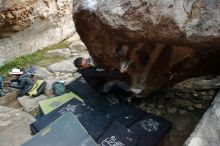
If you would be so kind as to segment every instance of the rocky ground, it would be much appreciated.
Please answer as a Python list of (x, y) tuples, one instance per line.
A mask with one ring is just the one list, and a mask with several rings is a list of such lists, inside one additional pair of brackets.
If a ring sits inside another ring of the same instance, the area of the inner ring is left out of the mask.
[(190, 135), (198, 123), (205, 112), (209, 107), (214, 96), (215, 96), (216, 92), (215, 90), (200, 91), (195, 91), (188, 89), (188, 88), (184, 90), (184, 86), (188, 85), (187, 84), (185, 80), (185, 82), (180, 83), (171, 89), (158, 94), (148, 99), (145, 99), (145, 102), (138, 101), (136, 104), (146, 111), (156, 114), (156, 115), (164, 117), (169, 120), (173, 123), (172, 128), (169, 133), (159, 145), (160, 146), (179, 146), (183, 145), (186, 140)]
[[(143, 100), (137, 99), (132, 100), (131, 104), (133, 104), (138, 107), (148, 112), (164, 117), (172, 122), (173, 126), (169, 133), (159, 145), (162, 146), (178, 146), (182, 145), (189, 136), (199, 121), (206, 110), (208, 109), (213, 98), (216, 93), (216, 90), (195, 91), (187, 87), (191, 85), (190, 79), (186, 81), (178, 84), (172, 88), (168, 90), (159, 93), (149, 98)], [(73, 64), (73, 59), (79, 56), (90, 57), (85, 47), (81, 41), (75, 36), (72, 41), (71, 45), (67, 48), (57, 50), (49, 51), (45, 54), (46, 57), (57, 56), (63, 56), (66, 58), (60, 62), (56, 62), (52, 64), (47, 67), (37, 67), (38, 73), (35, 78), (45, 79), (47, 83), (45, 94), (38, 97), (32, 99), (26, 96), (17, 99), (14, 92), (10, 93), (5, 96), (0, 98), (0, 105), (14, 108), (22, 110), (33, 115), (37, 114), (38, 105), (38, 101), (49, 98), (53, 96), (51, 90), (52, 83), (59, 80), (64, 80), (66, 85), (80, 75), (72, 72), (77, 71)], [(26, 123), (20, 123), (23, 124), (29, 125)]]

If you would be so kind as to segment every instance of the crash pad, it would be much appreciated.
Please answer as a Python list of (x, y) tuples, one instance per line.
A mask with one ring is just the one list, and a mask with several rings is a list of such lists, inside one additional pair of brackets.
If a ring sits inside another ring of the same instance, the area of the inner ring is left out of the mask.
[(111, 96), (107, 96), (105, 97), (106, 101), (104, 103), (102, 102), (96, 103), (94, 106), (94, 108), (98, 111), (102, 112), (104, 114), (109, 118), (111, 118), (118, 122), (127, 127), (134, 123), (139, 119), (143, 117), (146, 113), (146, 112), (140, 109), (128, 104), (129, 103), (120, 102), (116, 96), (112, 95)]
[(149, 113), (135, 123), (128, 128), (133, 132), (133, 133), (139, 137), (139, 139), (138, 146), (156, 146), (161, 139), (168, 131), (171, 127), (171, 122), (170, 122), (165, 119), (161, 117), (155, 116), (157, 115), (149, 114)]
[(81, 101), (82, 102), (84, 101), (77, 95), (72, 92), (64, 94), (63, 95), (52, 98), (47, 99), (39, 102), (39, 106), (44, 115), (48, 114), (49, 113), (62, 105), (67, 102), (74, 98), (75, 98)]
[(64, 113), (63, 116), (62, 116), (56, 120), (51, 124), (36, 135), (31, 139), (22, 145), (23, 146), (71, 146), (75, 145), (80, 146), (97, 146), (97, 145), (93, 139), (89, 136), (87, 132), (78, 120), (72, 113), (68, 112), (69, 113)]
[(104, 114), (108, 117), (113, 119), (117, 121), (125, 126), (128, 126), (135, 122), (143, 116), (145, 115), (145, 112), (142, 110), (134, 107), (125, 102), (118, 97), (118, 95), (113, 94), (101, 95), (97, 95), (93, 89), (89, 86), (83, 78), (84, 77), (79, 77), (67, 86), (71, 91), (77, 94), (84, 99), (85, 103), (91, 106), (98, 111), (103, 113)]
[(76, 117), (79, 111), (80, 112), (84, 112), (81, 107), (82, 103), (82, 102), (76, 99), (71, 99), (71, 100), (62, 105), (53, 111), (47, 114), (48, 115), (42, 115), (41, 113), (40, 118), (36, 119), (38, 120), (34, 122), (30, 125), (30, 128), (32, 132), (32, 134), (35, 134), (39, 132), (47, 126), (57, 119), (61, 116), (63, 115), (63, 113), (67, 112), (71, 112), (75, 114)]
[(73, 99), (58, 108), (50, 113), (46, 115), (39, 120), (36, 121), (30, 125), (31, 130), (34, 135), (43, 129), (48, 125), (58, 118), (63, 114), (67, 112), (72, 112), (78, 119), (88, 132), (94, 139), (97, 139), (105, 130), (109, 125), (111, 122), (111, 120), (107, 118), (101, 113), (96, 111), (90, 107), (85, 105), (81, 102), (76, 99)]
[[(73, 92), (80, 96), (85, 102), (88, 106), (90, 103), (90, 102), (94, 101), (89, 98), (92, 97), (92, 99), (96, 99), (97, 98), (96, 96), (96, 92), (90, 87), (82, 76), (78, 78), (73, 81), (66, 86), (67, 88), (68, 89)], [(100, 98), (99, 96), (98, 98)], [(100, 100), (102, 100), (101, 98)]]
[(138, 138), (137, 136), (133, 134), (133, 132), (122, 125), (120, 123), (116, 122), (112, 122), (111, 124), (102, 136), (98, 139), (97, 143), (101, 145), (102, 146), (136, 146), (138, 142)]

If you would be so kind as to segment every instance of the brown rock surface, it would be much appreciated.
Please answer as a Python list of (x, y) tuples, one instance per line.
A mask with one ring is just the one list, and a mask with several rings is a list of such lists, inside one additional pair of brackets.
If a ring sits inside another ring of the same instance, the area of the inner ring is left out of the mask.
[(220, 4), (218, 0), (192, 0), (190, 1), (186, 0), (172, 1), (174, 0), (160, 1), (154, 0), (150, 1), (140, 0), (78, 0), (74, 0), (73, 5), (73, 18), (78, 32), (82, 40), (85, 44), (96, 63), (108, 68), (113, 67), (119, 69), (126, 70), (132, 79), (133, 86), (139, 88), (143, 89), (144, 95), (149, 95), (162, 87), (167, 87), (190, 77), (197, 76), (204, 74), (215, 73), (219, 73), (219, 67), (216, 66), (220, 61), (219, 57), (220, 53), (220, 14)]

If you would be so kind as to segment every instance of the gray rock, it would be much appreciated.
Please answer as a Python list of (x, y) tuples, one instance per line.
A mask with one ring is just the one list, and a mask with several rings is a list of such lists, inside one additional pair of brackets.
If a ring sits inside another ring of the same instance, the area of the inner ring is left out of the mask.
[(71, 57), (71, 52), (69, 48), (65, 48), (63, 49), (59, 49), (47, 51), (44, 55), (45, 58), (60, 57), (68, 58)]
[(80, 40), (80, 37), (78, 33), (76, 31), (71, 37), (64, 41), (70, 42), (70, 43), (77, 40)]
[(179, 113), (182, 114), (187, 114), (188, 112), (184, 110), (179, 110)]
[(30, 115), (26, 113), (16, 109), (0, 106), (0, 145), (3, 146), (18, 146), (22, 144), (31, 138), (31, 132), (29, 126), (31, 123), (35, 121), (35, 119)]
[(40, 95), (40, 96), (33, 98), (31, 98), (27, 96), (25, 96), (18, 98), (19, 103), (21, 104), (25, 112), (27, 112), (33, 115), (39, 111), (38, 109), (38, 105), (39, 101), (41, 101), (47, 99), (48, 97), (44, 95)]
[(43, 79), (49, 78), (47, 77), (54, 75), (45, 68), (43, 67), (35, 67), (37, 68), (37, 72), (35, 76), (40, 78)]
[(71, 53), (75, 53), (76, 51), (81, 52), (87, 50), (87, 48), (85, 47), (86, 46), (81, 44), (75, 43), (75, 40), (74, 43), (73, 43), (69, 46)]
[(185, 143), (185, 146), (218, 146), (220, 145), (220, 141), (219, 137), (220, 133), (220, 92), (218, 92), (218, 93), (209, 109), (206, 112), (190, 136)]
[(48, 69), (53, 72), (59, 72), (70, 73), (77, 70), (76, 69), (76, 68), (73, 64), (74, 59), (68, 59), (70, 60), (66, 60), (56, 63), (55, 63), (49, 66)]
[(177, 109), (175, 108), (171, 108), (167, 110), (169, 112), (167, 113), (173, 114), (177, 112)]
[(56, 0), (58, 1), (44, 0), (37, 1), (35, 0), (31, 1), (25, 0), (3, 0), (3, 5), (0, 4), (1, 9), (0, 10), (0, 35), (1, 33), (0, 42), (0, 58), (7, 60), (11, 59), (15, 57), (27, 54), (51, 45), (59, 43), (64, 40), (70, 37), (75, 31), (74, 23), (72, 20), (72, 13), (71, 15), (72, 7), (72, 0)]
[(67, 73), (71, 73), (77, 70), (78, 69), (74, 66), (73, 62), (76, 58), (80, 56), (81, 57), (89, 58), (90, 57), (88, 53), (89, 52), (84, 52), (86, 53), (82, 53), (78, 55), (78, 56), (71, 59), (62, 61), (57, 63), (55, 63), (49, 66), (48, 69), (53, 72), (60, 72)]

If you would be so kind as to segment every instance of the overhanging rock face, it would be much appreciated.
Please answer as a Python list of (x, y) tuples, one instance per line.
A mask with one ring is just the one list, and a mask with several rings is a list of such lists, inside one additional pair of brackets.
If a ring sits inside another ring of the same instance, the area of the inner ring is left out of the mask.
[(220, 61), (219, 57), (220, 53), (220, 11), (220, 4), (218, 0), (181, 0), (177, 1), (169, 0), (153, 0), (151, 1), (145, 0), (73, 0), (73, 18), (78, 32), (96, 63), (109, 68), (113, 67), (122, 70), (126, 70), (132, 79), (133, 86), (139, 88), (143, 89), (144, 95), (148, 95), (162, 87), (172, 85), (190, 77), (196, 76), (208, 73), (219, 73), (219, 67), (216, 66)]

